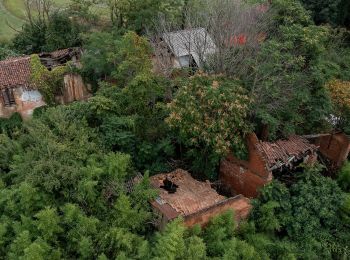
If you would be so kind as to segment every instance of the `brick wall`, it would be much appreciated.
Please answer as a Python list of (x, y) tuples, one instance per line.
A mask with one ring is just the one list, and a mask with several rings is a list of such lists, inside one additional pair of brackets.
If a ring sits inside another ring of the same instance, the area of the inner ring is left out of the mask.
[(267, 178), (261, 177), (257, 175), (247, 168), (246, 168), (241, 165), (231, 162), (227, 160), (223, 160), (220, 165), (220, 175), (219, 177), (221, 182), (227, 190), (228, 189), (233, 194), (241, 194), (249, 198), (253, 198), (257, 197), (260, 188), (272, 180), (272, 172)]
[(259, 189), (272, 180), (272, 173), (267, 170), (265, 162), (256, 148), (255, 144), (257, 144), (258, 140), (255, 134), (250, 134), (247, 138), (247, 145), (249, 156), (248, 161), (239, 160), (231, 154), (225, 159), (221, 162), (220, 167), (220, 171), (219, 178), (221, 182), (226, 189), (230, 190), (232, 194), (241, 194), (245, 196), (250, 198), (254, 198), (258, 196)]
[(335, 133), (337, 134), (325, 135), (321, 136), (317, 139), (315, 143), (320, 146), (319, 151), (326, 157), (334, 163), (334, 166), (339, 167), (342, 165), (349, 155), (350, 147), (350, 142), (348, 137), (343, 133)]
[(184, 217), (184, 222), (187, 227), (190, 227), (197, 224), (204, 226), (214, 217), (218, 215), (222, 214), (230, 209), (234, 211), (236, 223), (239, 223), (243, 219), (247, 218), (249, 214), (251, 209), (250, 200), (245, 197), (239, 194), (238, 196), (227, 199), (212, 206), (192, 214)]

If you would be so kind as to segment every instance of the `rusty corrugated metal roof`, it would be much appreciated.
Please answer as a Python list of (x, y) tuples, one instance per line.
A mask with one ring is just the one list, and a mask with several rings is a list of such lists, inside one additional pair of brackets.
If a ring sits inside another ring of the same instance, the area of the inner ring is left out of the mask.
[(262, 155), (263, 159), (266, 161), (268, 168), (278, 167), (284, 165), (289, 165), (293, 161), (301, 159), (306, 156), (310, 152), (317, 151), (317, 146), (312, 144), (306, 139), (300, 136), (292, 136), (286, 140), (279, 140), (273, 143), (269, 142), (264, 142), (260, 141), (256, 146), (258, 150)]

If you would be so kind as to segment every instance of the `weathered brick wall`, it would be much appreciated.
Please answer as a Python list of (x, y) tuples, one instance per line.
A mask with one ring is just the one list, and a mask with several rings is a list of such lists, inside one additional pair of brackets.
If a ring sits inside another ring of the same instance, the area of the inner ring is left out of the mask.
[(267, 170), (265, 162), (261, 156), (260, 152), (256, 148), (256, 144), (259, 142), (255, 134), (250, 134), (247, 138), (247, 145), (249, 156), (249, 160), (247, 161), (240, 160), (235, 157), (231, 154), (226, 159), (221, 162), (220, 167), (220, 171), (219, 178), (224, 187), (229, 190), (234, 194), (242, 194), (247, 197), (252, 198), (256, 197), (258, 195), (259, 189), (272, 180), (272, 173)]
[(233, 163), (227, 160), (223, 160), (220, 165), (220, 175), (219, 177), (222, 184), (233, 193), (240, 194), (250, 198), (254, 198), (258, 196), (259, 189), (268, 183), (272, 180), (272, 176), (271, 172), (267, 178), (261, 177), (255, 174), (247, 168), (243, 167), (239, 164)]
[(248, 165), (247, 169), (248, 168), (251, 173), (259, 176), (266, 179), (266, 178), (270, 178), (271, 174), (267, 169), (266, 167), (266, 163), (262, 157), (260, 152), (257, 150), (256, 145), (259, 142), (257, 136), (253, 133), (247, 137), (247, 145), (249, 156)]
[(213, 206), (184, 217), (184, 222), (186, 226), (190, 227), (197, 224), (204, 226), (214, 217), (223, 213), (231, 209), (235, 212), (235, 219), (238, 224), (242, 219), (247, 218), (249, 214), (251, 209), (250, 200), (245, 197), (239, 194), (238, 196), (230, 198), (218, 203)]
[(343, 133), (337, 133), (337, 134), (322, 136), (318, 138), (315, 143), (321, 147), (319, 149), (322, 154), (333, 162), (336, 167), (340, 167), (348, 157), (350, 148), (350, 142), (348, 137)]

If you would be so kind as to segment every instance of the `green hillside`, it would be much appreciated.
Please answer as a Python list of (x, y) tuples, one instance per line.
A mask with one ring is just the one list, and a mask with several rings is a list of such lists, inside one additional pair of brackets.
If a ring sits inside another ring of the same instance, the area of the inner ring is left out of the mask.
[(16, 33), (14, 29), (20, 29), (23, 23), (23, 20), (17, 17), (6, 8), (5, 9), (4, 2), (0, 0), (0, 41), (7, 41), (11, 39), (15, 33)]
[[(16, 33), (15, 29), (20, 29), (24, 21), (25, 15), (25, 11), (24, 0), (0, 0), (0, 41), (7, 41), (11, 39)], [(55, 5), (58, 7), (63, 7), (71, 1), (69, 0), (54, 0)]]

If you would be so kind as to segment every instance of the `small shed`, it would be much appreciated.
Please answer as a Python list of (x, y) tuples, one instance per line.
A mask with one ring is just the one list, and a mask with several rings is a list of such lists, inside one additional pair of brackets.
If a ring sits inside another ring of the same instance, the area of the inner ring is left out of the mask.
[(198, 67), (198, 68), (202, 67), (204, 62), (210, 54), (214, 54), (216, 51), (216, 46), (212, 38), (207, 31), (203, 28), (196, 28), (194, 29), (189, 29), (166, 33), (162, 34), (162, 39), (165, 43), (167, 47), (173, 55), (173, 65), (175, 68)]

